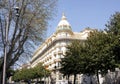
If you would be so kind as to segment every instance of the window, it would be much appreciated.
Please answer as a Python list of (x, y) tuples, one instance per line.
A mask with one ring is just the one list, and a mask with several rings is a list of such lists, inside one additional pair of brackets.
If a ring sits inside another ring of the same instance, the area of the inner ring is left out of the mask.
[(63, 75), (61, 73), (59, 76), (59, 80), (62, 80)]

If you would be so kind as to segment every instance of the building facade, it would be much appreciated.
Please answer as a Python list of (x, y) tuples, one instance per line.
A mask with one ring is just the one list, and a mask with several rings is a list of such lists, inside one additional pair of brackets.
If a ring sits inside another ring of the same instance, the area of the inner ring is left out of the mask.
[[(65, 77), (64, 79), (62, 75), (59, 71), (61, 58), (64, 58), (64, 53), (65, 55), (67, 45), (71, 43), (70, 42), (74, 40), (78, 40), (82, 41), (86, 40), (89, 34), (92, 30), (88, 28), (83, 31), (79, 32), (74, 32), (73, 33), (72, 28), (64, 14), (63, 14), (61, 19), (57, 26), (56, 31), (56, 32), (52, 34), (49, 38), (47, 38), (43, 44), (36, 50), (32, 58), (31, 63), (31, 67), (35, 67), (38, 63), (42, 62), (44, 66), (48, 69), (52, 71), (51, 76), (51, 81), (54, 81), (55, 83), (56, 84), (63, 84), (61, 83), (65, 84), (65, 81), (67, 84), (67, 81)], [(72, 81), (72, 76), (71, 79)], [(80, 78), (79, 76), (78, 78)], [(79, 80), (78, 82), (80, 82)]]

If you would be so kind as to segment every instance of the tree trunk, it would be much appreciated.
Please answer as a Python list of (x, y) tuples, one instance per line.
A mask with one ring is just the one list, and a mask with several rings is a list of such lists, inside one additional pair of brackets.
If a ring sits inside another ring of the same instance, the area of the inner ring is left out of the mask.
[(76, 84), (76, 74), (74, 74), (74, 83), (72, 84)]
[(2, 84), (2, 71), (0, 71), (0, 84)]
[(99, 79), (99, 74), (97, 70), (97, 78), (98, 84), (100, 84)]
[(69, 84), (70, 81), (69, 80), (70, 75), (68, 75), (68, 84)]
[(0, 84), (2, 84), (3, 72), (3, 66), (4, 62), (2, 62), (0, 66)]
[(93, 75), (90, 75), (90, 84), (94, 84), (92, 83), (92, 79), (91, 76)]
[[(38, 84), (38, 77), (37, 79), (37, 83), (35, 84)], [(41, 79), (40, 77), (40, 81), (41, 83)]]

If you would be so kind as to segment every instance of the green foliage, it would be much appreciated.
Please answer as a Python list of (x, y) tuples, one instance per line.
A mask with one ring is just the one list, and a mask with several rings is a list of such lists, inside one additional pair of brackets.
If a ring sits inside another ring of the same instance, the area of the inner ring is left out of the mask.
[(14, 75), (15, 73), (15, 71), (11, 68), (7, 71), (6, 76), (7, 74), (7, 78), (9, 78), (9, 77)]
[(116, 13), (112, 15), (109, 22), (108, 23), (107, 25), (106, 23), (106, 29), (105, 29), (108, 34), (111, 34), (112, 38), (113, 43), (112, 41), (112, 47), (111, 48), (113, 52), (112, 55), (115, 56), (116, 65), (120, 67), (120, 12), (116, 12)]
[[(73, 42), (72, 44), (67, 47), (67, 51), (65, 57), (61, 60), (62, 68), (59, 70), (65, 75), (71, 75), (75, 73), (76, 75), (78, 72), (77, 70), (76, 72), (77, 65), (76, 67), (77, 63), (76, 61), (78, 61), (75, 59), (79, 57), (79, 53), (78, 48), (79, 50), (78, 46), (79, 47), (77, 43), (79, 42), (74, 43), (76, 42)], [(74, 44), (74, 45), (73, 46), (73, 44)], [(74, 67), (74, 68), (73, 69), (73, 67)]]
[(45, 69), (44, 65), (43, 67), (41, 63), (38, 64), (38, 65), (33, 68), (33, 69), (35, 73), (33, 74), (35, 74), (34, 78), (43, 78), (45, 75), (46, 77), (50, 75), (50, 71)]
[(111, 16), (110, 21), (108, 21), (108, 23), (106, 25), (106, 29), (104, 29), (108, 32), (106, 33), (113, 33), (115, 35), (119, 35), (120, 33), (120, 12), (117, 12)]
[(89, 37), (87, 38), (89, 39), (83, 42), (79, 41), (75, 41), (71, 43), (72, 44), (67, 47), (67, 51), (65, 56), (62, 60), (61, 62), (62, 68), (59, 70), (65, 75), (73, 75), (82, 73), (83, 74), (88, 74), (88, 75), (92, 74), (96, 74), (98, 77), (98, 74), (99, 70), (102, 75), (106, 74), (108, 70), (114, 70), (116, 66), (115, 62), (114, 57), (112, 54), (113, 52), (111, 47), (114, 45), (112, 43), (113, 41), (110, 35), (108, 34), (103, 33), (105, 32), (99, 31), (101, 32), (96, 31), (92, 31), (94, 32), (91, 32)]
[(106, 74), (109, 68), (109, 70), (112, 70), (116, 67), (115, 64), (114, 56), (111, 54), (113, 53), (111, 47), (113, 46), (112, 44), (113, 40), (112, 40), (110, 35), (105, 33), (101, 31), (99, 32), (95, 31), (94, 33), (93, 31), (87, 41), (88, 46), (89, 44), (88, 49), (89, 55), (92, 59), (92, 66), (94, 67), (88, 67), (91, 68), (95, 68), (93, 69), (95, 74), (96, 73), (97, 73), (99, 69), (102, 74)]
[(14, 76), (13, 75), (13, 80), (15, 81), (26, 80), (24, 81), (31, 79), (32, 79), (34, 74), (33, 73), (33, 69), (23, 69), (21, 70), (17, 70)]
[(71, 43), (72, 44), (67, 47), (67, 51), (64, 58), (61, 60), (61, 67), (60, 72), (63, 73), (63, 74), (68, 76), (69, 78), (70, 75), (74, 75), (74, 84), (75, 84), (76, 76), (78, 74), (83, 72), (84, 70), (84, 64), (85, 64), (87, 60), (84, 60), (84, 55), (80, 52), (85, 52), (83, 48), (84, 48), (82, 40), (81, 42), (79, 41), (74, 41)]
[[(105, 32), (101, 31), (95, 31), (91, 32), (87, 40), (82, 43), (78, 41), (73, 42), (72, 44), (67, 47), (67, 52), (65, 56), (65, 58), (63, 58), (61, 62), (62, 66), (61, 71), (64, 75), (72, 75), (80, 73), (87, 74), (96, 74), (98, 79), (98, 73), (102, 73), (100, 74), (105, 75), (108, 71), (109, 70), (115, 70), (116, 67), (120, 67), (120, 13), (118, 12), (116, 12), (110, 19), (110, 20), (106, 26)], [(99, 79), (98, 82), (99, 84)]]
[(38, 78), (42, 79), (40, 78), (46, 77), (50, 75), (50, 71), (46, 70), (42, 65), (40, 62), (38, 65), (33, 68), (28, 68), (30, 69), (24, 68), (26, 69), (17, 70), (13, 77), (14, 82), (15, 81), (19, 81), (22, 80), (27, 81), (33, 79)]

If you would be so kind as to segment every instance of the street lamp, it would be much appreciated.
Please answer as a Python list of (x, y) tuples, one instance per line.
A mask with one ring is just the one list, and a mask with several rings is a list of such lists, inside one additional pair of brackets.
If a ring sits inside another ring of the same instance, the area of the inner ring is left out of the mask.
[(14, 9), (16, 10), (16, 16), (19, 17), (19, 7), (17, 5)]
[[(8, 40), (8, 36), (9, 22), (9, 14), (6, 21), (6, 23), (5, 36), (5, 43), (4, 54), (4, 58), (3, 71), (3, 77), (2, 84), (5, 84), (6, 74), (6, 62), (7, 54)], [(14, 9), (16, 10), (16, 15), (18, 19), (19, 16), (19, 7), (15, 7)]]

